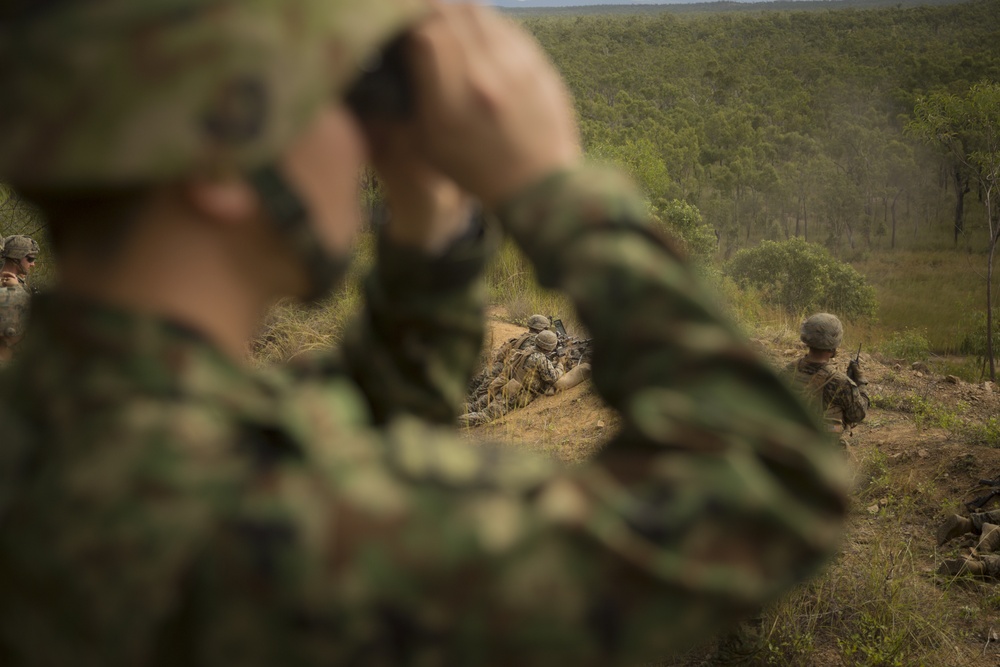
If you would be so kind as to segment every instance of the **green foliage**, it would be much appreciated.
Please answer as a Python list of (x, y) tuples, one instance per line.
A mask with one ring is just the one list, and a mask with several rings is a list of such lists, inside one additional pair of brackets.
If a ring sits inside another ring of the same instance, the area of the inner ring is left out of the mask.
[[(953, 5), (834, 11), (839, 3), (822, 3), (823, 11), (795, 11), (819, 6), (809, 3), (747, 5), (746, 11), (708, 12), (703, 5), (698, 16), (681, 16), (690, 6), (633, 8), (628, 16), (609, 15), (609, 8), (557, 10), (557, 14), (523, 19), (564, 74), (575, 99), (587, 153), (621, 164), (635, 176), (650, 199), (681, 199), (697, 207), (718, 235), (724, 254), (759, 241), (796, 237), (822, 242), (839, 251), (923, 243), (949, 231), (954, 204), (954, 187), (941, 177), (947, 165), (902, 128), (917, 99), (936, 91), (963, 91), (974, 81), (1000, 81), (1000, 4), (995, 0), (979, 0)], [(971, 221), (982, 220), (980, 202), (969, 196), (965, 204)]]
[(791, 314), (822, 310), (832, 312), (845, 319), (869, 318), (875, 316), (877, 308), (874, 290), (866, 282), (865, 278), (849, 265), (839, 262), (826, 249), (799, 239), (784, 241), (764, 241), (758, 247), (740, 250), (726, 266), (726, 271), (740, 286), (758, 289), (763, 299), (784, 309)]
[[(987, 339), (986, 312), (980, 311), (971, 313), (966, 317), (965, 326), (965, 333), (960, 346), (960, 353), (974, 356), (981, 360), (987, 357)], [(1000, 308), (994, 308), (992, 318), (992, 340), (995, 352), (1000, 351)]]
[(1000, 447), (1000, 419), (991, 417), (981, 422), (971, 421), (963, 425), (962, 430), (962, 434), (965, 440), (971, 444), (979, 444), (995, 448)]
[(893, 333), (890, 338), (879, 345), (879, 351), (886, 357), (893, 359), (903, 359), (911, 361), (919, 361), (926, 360), (930, 354), (930, 344), (925, 330), (913, 329), (907, 329), (903, 331)]
[(653, 208), (653, 216), (657, 223), (676, 238), (680, 240), (684, 249), (694, 261), (706, 262), (713, 254), (718, 244), (714, 233), (710, 226), (704, 224), (701, 214), (697, 208), (685, 202), (679, 200), (662, 201)]
[(847, 638), (838, 638), (837, 642), (845, 658), (852, 664), (863, 665), (867, 667), (903, 667), (907, 637), (904, 632), (887, 625), (870, 613), (862, 613), (857, 620), (854, 632)]
[[(836, 562), (821, 575), (784, 596), (764, 611), (755, 654), (745, 650), (748, 658), (734, 664), (773, 665), (808, 665), (816, 662), (884, 667), (916, 664), (946, 666), (957, 664), (955, 650), (959, 621), (947, 605), (947, 595), (927, 580), (905, 542), (900, 544), (893, 525), (889, 524), (862, 543), (856, 543), (842, 553)], [(820, 643), (834, 646), (840, 662), (826, 657), (817, 662), (816, 648)]]

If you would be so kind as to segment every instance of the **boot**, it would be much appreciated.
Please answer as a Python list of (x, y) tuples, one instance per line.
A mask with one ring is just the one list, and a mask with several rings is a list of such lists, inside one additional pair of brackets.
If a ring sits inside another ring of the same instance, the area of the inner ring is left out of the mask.
[(976, 554), (980, 554), (991, 553), (1000, 550), (1000, 526), (992, 523), (984, 523), (982, 529), (981, 537), (975, 547)]
[(953, 513), (940, 527), (937, 532), (937, 542), (939, 547), (954, 538), (970, 532), (974, 532), (974, 527), (973, 522), (969, 519)]
[(968, 574), (981, 577), (986, 575), (986, 566), (980, 561), (966, 557), (958, 559), (951, 559), (943, 561), (937, 572), (939, 575), (956, 576), (963, 574)]

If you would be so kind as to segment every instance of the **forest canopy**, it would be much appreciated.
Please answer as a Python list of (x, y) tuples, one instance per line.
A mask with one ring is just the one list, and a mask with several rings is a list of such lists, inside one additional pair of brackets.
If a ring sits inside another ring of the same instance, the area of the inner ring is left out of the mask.
[(523, 19), (563, 72), (575, 97), (587, 153), (621, 164), (635, 175), (652, 202), (679, 200), (695, 206), (717, 235), (722, 256), (765, 239), (800, 238), (825, 245), (838, 253), (890, 246), (929, 247), (955, 235), (954, 242), (981, 251), (984, 216), (977, 192), (945, 153), (904, 132), (918, 99), (935, 92), (962, 94), (977, 83), (1000, 81), (1000, 0), (984, 0), (954, 5), (830, 11), (782, 11), (679, 15), (666, 13), (625, 16), (549, 16)]

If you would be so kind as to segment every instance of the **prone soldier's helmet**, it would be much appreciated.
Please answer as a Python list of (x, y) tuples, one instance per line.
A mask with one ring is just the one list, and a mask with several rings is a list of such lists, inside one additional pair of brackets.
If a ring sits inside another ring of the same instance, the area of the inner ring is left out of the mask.
[(535, 339), (535, 346), (540, 350), (544, 352), (549, 352), (554, 351), (558, 343), (558, 337), (554, 332), (547, 330), (538, 333)]
[(836, 350), (840, 345), (843, 338), (843, 326), (840, 320), (834, 315), (827, 313), (819, 313), (811, 316), (802, 323), (800, 333), (800, 339), (809, 347), (820, 350)]
[(15, 235), (5, 238), (0, 245), (3, 258), (18, 261), (29, 255), (37, 255), (39, 252), (39, 247), (36, 241), (32, 238), (25, 235)]
[(533, 314), (528, 318), (527, 323), (529, 330), (536, 332), (542, 331), (549, 328), (550, 324), (549, 318), (540, 314)]

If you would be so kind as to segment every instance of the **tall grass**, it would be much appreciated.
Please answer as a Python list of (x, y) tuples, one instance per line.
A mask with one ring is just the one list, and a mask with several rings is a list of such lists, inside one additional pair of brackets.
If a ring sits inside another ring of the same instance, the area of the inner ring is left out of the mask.
[(334, 347), (342, 337), (345, 326), (361, 307), (363, 292), (363, 281), (375, 262), (375, 238), (373, 233), (366, 233), (361, 235), (345, 279), (335, 292), (318, 304), (307, 306), (291, 301), (284, 301), (275, 306), (264, 321), (258, 334), (251, 343), (250, 355), (252, 362), (258, 365), (265, 365), (282, 362), (302, 354)]
[(938, 354), (954, 354), (958, 352), (975, 312), (984, 310), (986, 258), (983, 254), (957, 250), (920, 250), (885, 252), (871, 255), (854, 265), (875, 288), (879, 304), (878, 321), (862, 327), (862, 335), (867, 345), (877, 345), (890, 338), (894, 333), (911, 330), (924, 332), (931, 352)]
[(568, 330), (578, 330), (579, 326), (575, 312), (568, 298), (560, 293), (545, 289), (538, 285), (534, 271), (528, 260), (509, 238), (501, 246), (488, 265), (485, 277), (491, 305), (503, 308), (509, 320), (523, 324), (531, 314), (537, 313), (560, 317)]

